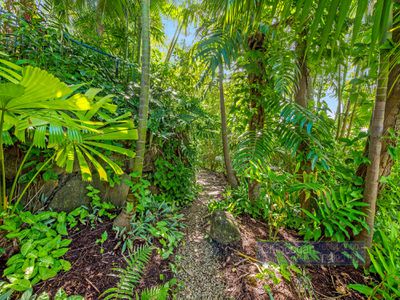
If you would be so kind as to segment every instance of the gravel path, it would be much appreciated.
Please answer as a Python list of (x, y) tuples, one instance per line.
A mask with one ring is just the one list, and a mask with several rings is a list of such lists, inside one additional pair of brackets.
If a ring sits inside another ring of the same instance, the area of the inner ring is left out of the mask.
[(206, 238), (207, 232), (207, 221), (205, 218), (208, 214), (207, 204), (212, 200), (220, 197), (224, 189), (225, 182), (221, 177), (209, 172), (201, 171), (197, 177), (197, 183), (202, 186), (202, 191), (197, 199), (193, 202), (192, 206), (185, 211), (186, 236), (185, 241), (176, 254), (182, 258), (176, 262), (178, 269), (177, 278), (184, 283), (184, 287), (181, 292), (177, 294), (177, 299), (193, 300), (208, 299), (212, 300), (229, 299), (224, 296), (225, 286), (221, 269), (221, 265), (218, 261), (214, 252), (213, 247)]

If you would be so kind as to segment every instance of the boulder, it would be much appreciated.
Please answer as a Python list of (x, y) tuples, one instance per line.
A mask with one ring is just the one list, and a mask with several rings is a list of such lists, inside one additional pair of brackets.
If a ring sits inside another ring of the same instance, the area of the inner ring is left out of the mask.
[(82, 205), (89, 206), (90, 202), (89, 198), (86, 195), (87, 191), (86, 187), (89, 183), (82, 181), (79, 174), (72, 177), (61, 186), (56, 192), (50, 202), (48, 207), (56, 211), (64, 211), (69, 212)]
[(117, 207), (122, 207), (126, 199), (129, 192), (129, 186), (124, 182), (131, 179), (128, 175), (122, 175), (121, 184), (110, 187), (107, 182), (100, 181), (97, 175), (95, 175), (92, 182), (83, 182), (79, 173), (78, 174), (68, 177), (68, 179), (58, 187), (49, 202), (49, 208), (58, 211), (64, 211), (69, 212), (82, 205), (89, 206), (90, 204), (90, 200), (86, 195), (88, 192), (86, 188), (89, 184), (100, 191), (99, 195), (104, 202), (110, 202)]
[(210, 221), (210, 237), (215, 241), (223, 245), (231, 245), (239, 243), (241, 240), (241, 236), (240, 232), (239, 227), (233, 215), (225, 211), (217, 210), (211, 214)]
[(5, 158), (5, 167), (6, 181), (10, 181), (14, 180), (15, 177), (20, 164), (21, 163), (23, 154), (21, 152), (18, 148), (19, 147), (8, 147), (10, 148), (5, 148), (5, 154), (4, 152)]

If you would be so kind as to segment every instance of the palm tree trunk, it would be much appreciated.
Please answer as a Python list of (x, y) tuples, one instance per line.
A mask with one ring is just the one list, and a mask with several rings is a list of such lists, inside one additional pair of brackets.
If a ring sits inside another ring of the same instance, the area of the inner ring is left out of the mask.
[(141, 88), (139, 110), (138, 133), (138, 139), (136, 145), (136, 154), (133, 167), (133, 172), (137, 172), (140, 177), (142, 175), (146, 140), (147, 126), (150, 92), (150, 49), (150, 0), (141, 0), (142, 8), (142, 61)]
[(228, 182), (233, 188), (237, 188), (238, 183), (233, 170), (230, 156), (229, 147), (228, 135), (227, 128), (227, 121), (225, 107), (225, 102), (223, 82), (224, 73), (223, 72), (223, 67), (221, 63), (219, 66), (219, 81), (220, 103), (221, 125), (221, 135), (223, 147), (224, 159)]
[(343, 74), (341, 74), (341, 69), (339, 63), (338, 70), (338, 84), (337, 88), (338, 104), (336, 115), (337, 124), (336, 139), (339, 139), (342, 126), (343, 119), (342, 112), (342, 108), (344, 111), (343, 102), (343, 93), (346, 81), (347, 73), (347, 68), (348, 64), (346, 63), (345, 65)]
[[(150, 0), (141, 0), (142, 24), (142, 35), (141, 35), (143, 47), (142, 52), (142, 63), (141, 86), (139, 109), (138, 134), (138, 139), (136, 145), (136, 154), (133, 165), (133, 172), (137, 174), (139, 179), (142, 176), (147, 132), (147, 126), (150, 92), (150, 17)], [(121, 227), (129, 227), (131, 218), (133, 205), (136, 200), (132, 195), (128, 195), (126, 206), (115, 220), (113, 225)], [(131, 209), (126, 209), (128, 207)]]
[[(400, 129), (400, 67), (397, 62), (398, 60), (398, 51), (395, 51), (396, 47), (390, 55), (390, 68), (388, 78), (388, 89), (386, 98), (385, 113), (383, 129), (382, 145), (380, 161), (380, 176), (388, 176), (391, 172), (394, 161), (389, 152), (390, 147), (397, 147), (396, 139), (399, 135)], [(391, 26), (395, 28), (392, 33), (392, 40), (394, 45), (398, 45), (400, 41), (400, 28), (398, 23)], [(367, 164), (361, 164), (357, 171), (357, 175), (363, 178), (366, 178)], [(364, 153), (368, 153), (370, 141), (368, 138)], [(393, 7), (397, 10), (393, 12), (393, 15), (398, 15), (399, 13), (397, 6)], [(379, 183), (379, 192), (384, 186), (384, 184)], [(395, 136), (390, 136), (390, 132), (393, 132)]]
[(353, 105), (353, 109), (351, 113), (351, 115), (349, 123), (347, 130), (346, 138), (350, 138), (349, 137), (351, 133), (352, 128), (354, 119), (356, 112), (358, 104), (358, 97), (357, 97)]
[[(357, 101), (358, 95), (355, 83), (353, 83), (352, 86), (351, 91), (346, 104), (343, 117), (342, 123), (342, 127), (340, 132), (339, 137), (340, 138), (344, 137), (345, 131), (346, 133), (346, 128), (350, 125), (349, 122), (350, 113), (351, 101), (354, 96), (355, 100), (356, 101)], [(355, 73), (355, 78), (358, 78), (359, 74), (359, 70), (360, 70), (359, 66), (358, 66)]]
[(167, 54), (165, 59), (165, 63), (168, 63), (170, 60), (174, 51), (174, 49), (178, 40), (183, 26), (183, 22), (179, 22), (177, 26), (177, 28), (171, 41)]
[(379, 73), (377, 84), (376, 98), (370, 126), (370, 136), (368, 156), (371, 163), (367, 168), (366, 173), (364, 193), (364, 202), (370, 205), (363, 210), (367, 214), (366, 221), (370, 229), (369, 232), (364, 229), (360, 234), (359, 239), (365, 242), (365, 246), (369, 248), (372, 244), (374, 229), (374, 221), (376, 209), (376, 201), (378, 193), (378, 185), (380, 169), (380, 159), (382, 146), (382, 142), (381, 140), (383, 132), (385, 109), (387, 95), (388, 77), (389, 65), (388, 58), (385, 52), (381, 50), (380, 58)]

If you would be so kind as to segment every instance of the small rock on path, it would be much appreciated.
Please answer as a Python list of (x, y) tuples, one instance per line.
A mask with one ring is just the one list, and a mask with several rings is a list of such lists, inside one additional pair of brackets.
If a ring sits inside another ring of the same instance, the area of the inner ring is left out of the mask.
[(194, 202), (185, 212), (186, 237), (184, 244), (177, 250), (177, 255), (181, 257), (177, 262), (177, 278), (184, 283), (184, 288), (177, 294), (177, 299), (194, 300), (217, 300), (230, 299), (224, 295), (225, 287), (223, 273), (221, 269), (221, 265), (216, 256), (213, 247), (206, 238), (207, 234), (207, 221), (205, 217), (209, 214), (207, 206), (210, 201), (221, 196), (224, 190), (225, 182), (222, 178), (211, 172), (201, 171), (197, 177), (197, 183), (202, 186), (202, 191)]

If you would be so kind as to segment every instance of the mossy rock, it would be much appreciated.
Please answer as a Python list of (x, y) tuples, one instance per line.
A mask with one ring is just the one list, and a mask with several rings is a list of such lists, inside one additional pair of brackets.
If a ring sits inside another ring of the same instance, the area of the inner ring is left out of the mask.
[(223, 245), (231, 245), (238, 244), (241, 240), (241, 236), (238, 224), (232, 214), (222, 210), (218, 210), (213, 212), (210, 218), (210, 237), (215, 241)]
[(120, 207), (124, 204), (129, 191), (129, 186), (123, 181), (131, 179), (127, 174), (122, 176), (121, 184), (110, 187), (108, 183), (100, 181), (100, 180), (96, 174), (92, 182), (83, 182), (79, 174), (76, 174), (68, 179), (64, 184), (57, 189), (49, 203), (49, 208), (58, 211), (64, 211), (69, 212), (82, 205), (89, 206), (90, 204), (90, 199), (85, 195), (88, 193), (87, 186), (91, 185), (100, 191), (99, 195), (103, 201), (113, 203), (116, 207)]
[(76, 175), (70, 179), (61, 187), (57, 191), (51, 200), (49, 204), (49, 208), (56, 211), (64, 211), (69, 212), (82, 205), (89, 206), (90, 201), (86, 195), (88, 191), (87, 191), (86, 187), (88, 183), (81, 180), (80, 176)]

